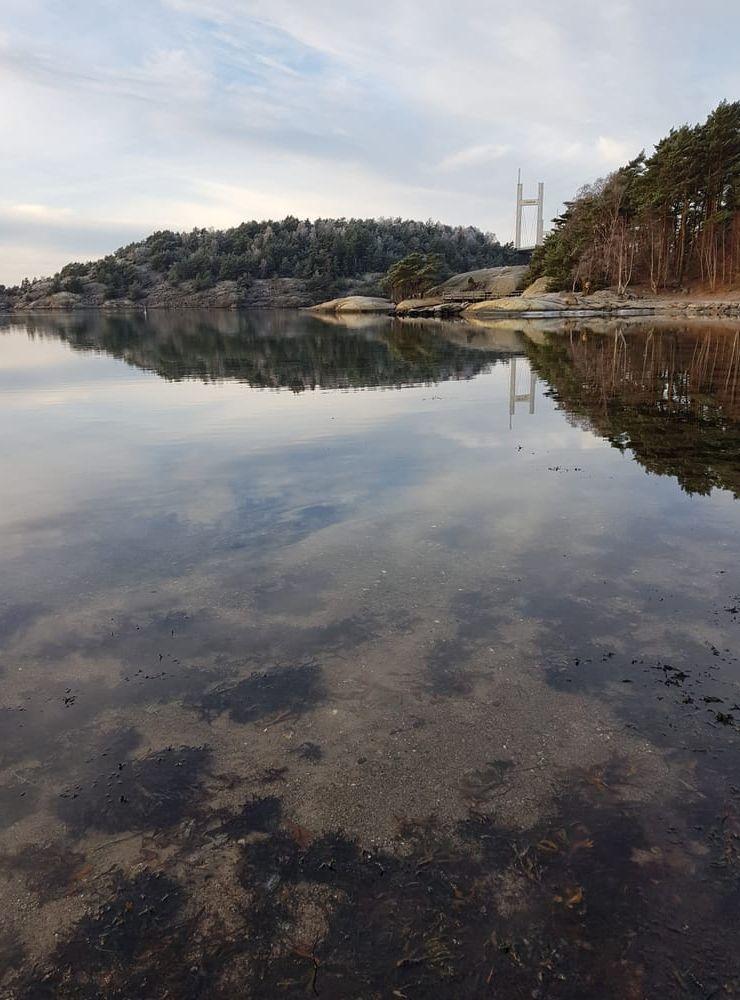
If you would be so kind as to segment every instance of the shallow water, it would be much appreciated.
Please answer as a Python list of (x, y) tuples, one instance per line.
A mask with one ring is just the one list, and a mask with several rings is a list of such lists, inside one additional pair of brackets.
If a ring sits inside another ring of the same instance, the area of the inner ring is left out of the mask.
[(620, 998), (733, 996), (740, 986), (736, 933), (740, 909), (740, 572), (740, 330), (735, 326), (501, 324), (497, 327), (360, 318), (342, 324), (295, 313), (172, 314), (145, 317), (39, 316), (0, 320), (0, 721), (0, 996), (9, 998), (460, 997)]

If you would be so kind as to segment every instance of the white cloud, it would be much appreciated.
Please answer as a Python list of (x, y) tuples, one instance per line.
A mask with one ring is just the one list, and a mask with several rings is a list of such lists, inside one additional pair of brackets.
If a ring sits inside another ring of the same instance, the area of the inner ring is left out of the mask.
[(16, 216), (22, 219), (28, 219), (40, 222), (55, 222), (62, 221), (69, 218), (70, 213), (69, 209), (61, 207), (52, 207), (47, 205), (28, 203), (26, 204), (22, 203), (8, 206), (7, 210), (9, 214)]
[(479, 166), (489, 164), (507, 155), (511, 150), (511, 146), (504, 144), (482, 144), (467, 147), (445, 157), (438, 166), (440, 170), (452, 170), (461, 168)]
[(617, 167), (627, 162), (636, 155), (639, 149), (635, 149), (634, 144), (611, 137), (607, 136), (599, 136), (597, 142), (597, 151), (599, 156), (605, 164), (611, 167)]
[(212, 76), (199, 62), (196, 56), (181, 49), (162, 49), (149, 54), (143, 63), (131, 71), (131, 81), (143, 85), (142, 96), (150, 97), (153, 90), (167, 99), (180, 101), (199, 99), (207, 96), (212, 82)]

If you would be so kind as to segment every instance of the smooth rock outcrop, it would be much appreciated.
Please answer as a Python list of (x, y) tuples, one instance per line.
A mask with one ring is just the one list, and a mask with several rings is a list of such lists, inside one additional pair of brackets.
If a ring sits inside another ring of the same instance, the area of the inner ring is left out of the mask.
[(479, 318), (488, 315), (496, 315), (504, 313), (557, 312), (572, 308), (571, 304), (563, 300), (563, 298), (555, 294), (548, 294), (527, 298), (520, 296), (504, 297), (470, 304), (464, 311), (465, 317)]
[(348, 296), (331, 300), (311, 307), (311, 311), (334, 313), (374, 313), (387, 314), (393, 312), (393, 304), (388, 300), (380, 298), (365, 296)]
[(429, 290), (428, 296), (444, 298), (459, 294), (464, 298), (466, 293), (479, 293), (484, 292), (492, 296), (508, 296), (513, 294), (518, 288), (528, 269), (528, 265), (511, 265), (498, 267), (480, 269), (455, 275), (439, 285)]

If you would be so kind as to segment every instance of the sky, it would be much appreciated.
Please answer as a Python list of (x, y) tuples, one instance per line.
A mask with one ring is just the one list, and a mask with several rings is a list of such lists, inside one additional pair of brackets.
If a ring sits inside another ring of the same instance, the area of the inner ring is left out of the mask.
[(398, 216), (477, 226), (509, 242), (513, 237), (516, 175), (521, 167), (526, 196), (535, 196), (537, 180), (545, 181), (545, 217), (550, 220), (581, 185), (604, 175), (659, 139), (674, 125), (702, 120), (720, 100), (740, 98), (740, 4), (733, 0), (532, 0), (521, 4), (494, 0), (159, 0), (0, 0), (0, 284), (52, 273), (68, 261), (93, 259), (160, 228), (226, 227), (251, 218)]

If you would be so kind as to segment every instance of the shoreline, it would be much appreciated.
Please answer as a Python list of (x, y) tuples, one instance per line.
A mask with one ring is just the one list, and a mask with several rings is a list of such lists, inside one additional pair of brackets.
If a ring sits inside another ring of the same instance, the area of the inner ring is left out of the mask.
[(571, 293), (548, 293), (540, 295), (497, 298), (474, 303), (430, 302), (418, 303), (411, 301), (399, 304), (394, 311), (394, 315), (460, 317), (465, 319), (524, 318), (570, 318), (651, 316), (686, 317), (704, 316), (717, 317), (740, 317), (740, 297), (708, 299), (700, 296), (676, 298), (648, 297), (620, 297), (614, 294), (600, 292), (590, 296)]
[(212, 306), (176, 305), (140, 307), (133, 305), (117, 308), (107, 308), (99, 306), (83, 306), (72, 308), (29, 308), (0, 310), (0, 319), (38, 315), (69, 316), (97, 314), (109, 316), (134, 315), (144, 316), (150, 311), (159, 315), (167, 313), (218, 312), (309, 312), (319, 317), (364, 316), (385, 316), (398, 319), (417, 318), (452, 320), (536, 319), (620, 318), (651, 316), (666, 318), (740, 318), (740, 300), (710, 300), (692, 299), (685, 302), (673, 300), (662, 302), (651, 300), (641, 303), (600, 306), (583, 303), (550, 307), (532, 303), (532, 308), (510, 308), (494, 300), (476, 303), (477, 309), (457, 303), (416, 306), (408, 303), (405, 308), (369, 309), (347, 307), (342, 309), (326, 309), (321, 306)]

